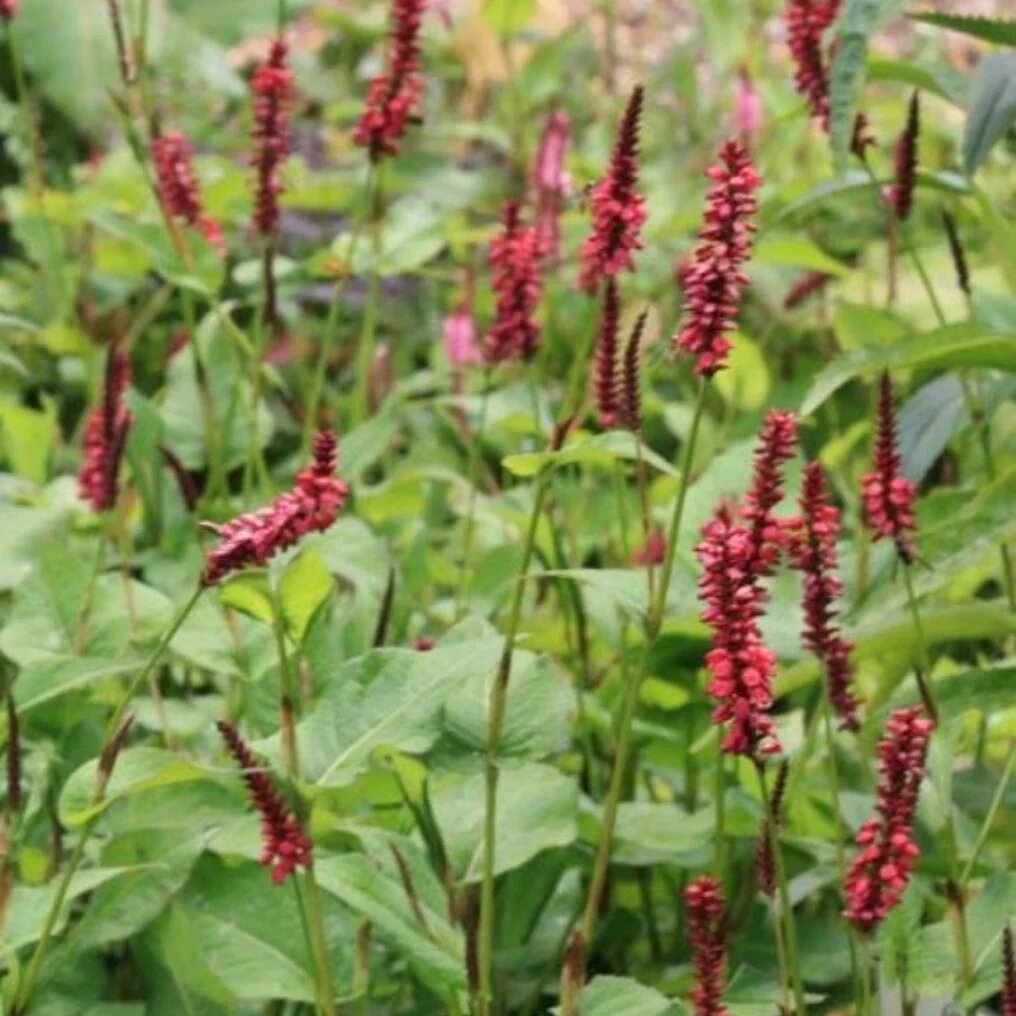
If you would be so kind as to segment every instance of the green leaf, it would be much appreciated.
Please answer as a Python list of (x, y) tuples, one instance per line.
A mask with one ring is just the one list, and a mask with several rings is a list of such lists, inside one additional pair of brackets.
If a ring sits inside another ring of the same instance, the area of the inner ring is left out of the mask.
[(333, 580), (319, 555), (310, 547), (301, 552), (286, 568), (279, 581), (278, 594), (282, 612), (289, 633), (296, 643), (302, 642), (312, 619), (328, 599), (333, 587)]
[[(630, 431), (612, 430), (589, 438), (576, 440), (558, 451), (550, 451), (514, 454), (505, 457), (502, 464), (517, 477), (532, 477), (546, 468), (558, 468), (565, 465), (580, 463), (585, 465), (609, 468), (618, 460), (636, 461), (638, 457), (638, 445), (634, 435)], [(671, 464), (643, 445), (642, 454), (645, 462), (663, 474), (676, 477), (680, 474)]]
[[(551, 766), (531, 762), (519, 768), (503, 768), (499, 781), (495, 851), (495, 875), (520, 866), (543, 850), (570, 845), (576, 837), (578, 793), (575, 781)], [(465, 777), (446, 775), (430, 791), (433, 809), (443, 836), (449, 860), (458, 878), (473, 883), (480, 881), (482, 868), (485, 781), (483, 773)]]
[(703, 862), (713, 841), (715, 825), (715, 810), (709, 807), (689, 814), (673, 804), (635, 801), (622, 803), (619, 808), (613, 855), (614, 861), (622, 865), (651, 866), (660, 863), (677, 861), (691, 865)]
[(967, 417), (962, 386), (958, 377), (952, 373), (936, 378), (922, 387), (907, 399), (899, 413), (899, 447), (904, 475), (917, 483), (921, 482), (938, 457), (947, 446), (961, 421)]
[(137, 657), (113, 659), (69, 657), (28, 665), (22, 669), (14, 686), (14, 696), (20, 710), (25, 711), (72, 691), (80, 689), (107, 679), (136, 672), (144, 663), (144, 658)]
[(58, 432), (56, 406), (47, 398), (43, 409), (35, 409), (12, 402), (0, 401), (0, 447), (12, 473), (34, 483), (41, 484), (48, 478), (50, 459)]
[(767, 236), (760, 240), (753, 253), (752, 260), (753, 264), (767, 264), (796, 267), (808, 270), (820, 271), (835, 277), (844, 277), (850, 273), (850, 267), (830, 256), (815, 243), (805, 238), (785, 235)]
[(1000, 53), (986, 56), (978, 66), (973, 78), (963, 143), (964, 170), (970, 176), (978, 169), (992, 147), (1005, 133), (1016, 118), (1016, 53)]
[(922, 12), (907, 14), (910, 19), (972, 36), (998, 45), (1016, 46), (1016, 21), (1005, 19), (995, 19), (984, 17), (934, 12)]
[(483, 4), (482, 19), (496, 32), (502, 36), (509, 36), (518, 33), (532, 20), (535, 12), (536, 0), (486, 0)]
[(857, 377), (869, 377), (883, 370), (904, 367), (930, 369), (959, 366), (980, 366), (1012, 371), (1016, 370), (1016, 336), (989, 332), (977, 322), (964, 322), (945, 326), (924, 334), (914, 335), (887, 349), (857, 349), (837, 358), (819, 373), (805, 397), (800, 410), (803, 417), (812, 414), (843, 385)]
[(739, 332), (731, 336), (733, 347), (728, 361), (729, 367), (714, 378), (715, 386), (726, 402), (734, 409), (744, 412), (757, 411), (764, 406), (771, 387), (771, 378), (766, 360), (759, 345), (745, 335)]
[(869, 37), (874, 30), (884, 5), (882, 0), (848, 0), (840, 19), (837, 35), (838, 42), (830, 73), (830, 138), (834, 163), (837, 170), (842, 171), (847, 161), (864, 77)]
[(868, 60), (867, 76), (870, 81), (890, 81), (909, 85), (915, 88), (937, 95), (957, 106), (965, 105), (967, 90), (967, 82), (963, 75), (948, 65), (931, 65), (909, 61), (884, 58), (872, 58)]
[(687, 1011), (683, 1004), (668, 999), (659, 992), (631, 978), (605, 975), (597, 975), (583, 990), (581, 996), (581, 1016), (679, 1016)]

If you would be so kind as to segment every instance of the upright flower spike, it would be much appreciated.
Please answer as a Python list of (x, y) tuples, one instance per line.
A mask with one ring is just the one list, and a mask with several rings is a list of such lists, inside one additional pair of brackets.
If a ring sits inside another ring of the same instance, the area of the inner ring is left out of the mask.
[(736, 521), (731, 506), (721, 505), (703, 528), (696, 554), (703, 568), (699, 581), (699, 595), (705, 606), (700, 618), (712, 629), (712, 646), (705, 659), (712, 678), (706, 690), (716, 703), (712, 720), (726, 728), (721, 745), (723, 752), (758, 758), (781, 750), (770, 715), (772, 704), (772, 683), (776, 665), (776, 656), (765, 646), (758, 623), (764, 607), (765, 593), (759, 582), (756, 570), (758, 559), (750, 530)]
[(824, 53), (824, 35), (839, 14), (842, 0), (790, 0), (785, 13), (788, 47), (795, 65), (794, 79), (796, 90), (807, 102), (812, 117), (819, 121), (824, 131), (829, 131), (829, 72)]
[(109, 349), (106, 362), (102, 400), (93, 410), (87, 421), (83, 440), (84, 458), (78, 474), (80, 496), (89, 503), (96, 513), (111, 509), (116, 502), (118, 493), (118, 473), (132, 419), (123, 399), (131, 376), (130, 363), (127, 354), (120, 348), (114, 346)]
[(216, 585), (231, 573), (253, 565), (263, 565), (275, 555), (295, 543), (306, 534), (327, 529), (334, 523), (345, 501), (348, 491), (346, 484), (333, 475), (337, 460), (337, 441), (333, 432), (321, 431), (315, 439), (313, 462), (297, 475), (293, 489), (283, 494), (265, 508), (242, 515), (220, 526), (205, 524), (219, 536), (219, 544), (207, 553), (203, 582), (207, 586)]
[(942, 220), (947, 236), (950, 252), (956, 275), (957, 285), (968, 298), (972, 293), (968, 263), (955, 219), (949, 211), (942, 209)]
[(533, 317), (543, 291), (539, 264), (540, 250), (536, 230), (524, 223), (519, 202), (511, 199), (504, 206), (502, 231), (491, 241), (488, 258), (492, 273), (492, 287), (497, 295), (496, 320), (487, 335), (484, 347), (484, 356), (488, 364), (530, 358), (536, 350), (540, 335), (540, 327)]
[(917, 149), (920, 121), (919, 94), (916, 90), (911, 96), (905, 128), (897, 140), (894, 151), (894, 180), (888, 191), (888, 202), (894, 210), (899, 221), (905, 221), (911, 213), (916, 183), (917, 161)]
[(560, 252), (560, 217), (569, 184), (565, 166), (565, 160), (571, 136), (571, 121), (567, 114), (559, 110), (555, 110), (548, 115), (540, 141), (533, 167), (532, 177), (535, 211), (535, 225), (544, 259), (555, 260)]
[(280, 38), (273, 41), (267, 61), (257, 68), (251, 82), (254, 99), (254, 132), (255, 152), (251, 160), (257, 174), (253, 222), (256, 231), (263, 236), (273, 235), (277, 230), (280, 212), (278, 199), (282, 189), (278, 171), (289, 152), (289, 116), (294, 94), (294, 78), (288, 64), (288, 48), (285, 42)]
[(916, 495), (916, 485), (901, 474), (901, 459), (897, 446), (896, 417), (892, 384), (888, 373), (883, 373), (880, 382), (876, 421), (873, 470), (862, 477), (863, 510), (866, 523), (873, 531), (875, 541), (885, 538), (893, 541), (903, 563), (910, 563), (916, 555), (914, 536), (915, 527), (914, 502)]
[(477, 339), (475, 319), (468, 303), (464, 300), (442, 322), (442, 335), (445, 353), (452, 367), (459, 368), (481, 363), (483, 358)]
[(601, 423), (606, 428), (613, 427), (616, 422), (621, 399), (618, 355), (620, 314), (618, 291), (616, 281), (610, 277), (605, 287), (595, 359), (595, 391), (597, 407)]
[(933, 723), (925, 717), (919, 707), (896, 710), (889, 716), (884, 737), (877, 746), (879, 781), (876, 802), (877, 814), (862, 825), (855, 840), (861, 850), (848, 870), (845, 880), (845, 918), (863, 934), (871, 934), (900, 900), (920, 851), (913, 839), (913, 822)]
[[(763, 821), (756, 850), (756, 869), (759, 887), (764, 894), (771, 897), (775, 895), (777, 884), (776, 862), (773, 847), (773, 836), (768, 818)], [(772, 792), (770, 804), (775, 831), (777, 836), (782, 825), (783, 804), (789, 772), (789, 762), (785, 759), (780, 763)]]
[(728, 141), (719, 149), (718, 162), (707, 171), (712, 181), (698, 243), (691, 262), (683, 272), (681, 280), (684, 293), (684, 325), (674, 340), (677, 347), (697, 357), (695, 371), (706, 378), (724, 368), (731, 345), (726, 335), (735, 327), (742, 292), (748, 281), (741, 267), (750, 257), (755, 229), (752, 219), (757, 209), (756, 191), (762, 183), (747, 149), (737, 141)]
[(620, 411), (620, 421), (624, 427), (632, 431), (640, 431), (642, 427), (642, 389), (641, 382), (642, 360), (642, 340), (648, 316), (648, 309), (639, 315), (626, 344), (621, 362)]
[(160, 198), (167, 214), (178, 219), (200, 231), (221, 256), (226, 255), (220, 225), (205, 213), (199, 185), (193, 164), (193, 151), (186, 137), (181, 132), (171, 132), (153, 139), (152, 152)]
[(1003, 976), (1001, 1016), (1016, 1016), (1016, 953), (1011, 925), (1007, 922), (1003, 927), (1002, 936), (1002, 968)]
[(423, 90), (423, 84), (420, 74), (420, 50), (419, 35), (427, 0), (392, 0), (388, 64), (386, 73), (371, 80), (363, 112), (353, 135), (354, 144), (367, 148), (372, 161), (398, 154), (400, 143), (409, 122), (417, 112)]
[(298, 868), (308, 869), (312, 863), (312, 843), (263, 768), (259, 766), (250, 748), (233, 725), (220, 719), (216, 725), (228, 749), (240, 768), (252, 802), (261, 816), (263, 851), (258, 863), (271, 868), (272, 881), (279, 885)]
[(592, 187), (590, 197), (593, 213), (593, 230), (582, 246), (579, 287), (589, 293), (595, 293), (602, 279), (634, 270), (634, 252), (642, 248), (640, 233), (647, 216), (645, 200), (638, 190), (638, 162), (639, 136), (644, 94), (640, 84), (633, 91), (618, 129), (611, 159), (604, 177)]
[(752, 148), (762, 129), (764, 117), (762, 99), (747, 68), (743, 66), (738, 71), (735, 85), (732, 120), (734, 133), (746, 148)]
[(722, 1002), (726, 984), (726, 913), (722, 887), (719, 882), (708, 876), (700, 876), (685, 888), (685, 899), (687, 910), (688, 936), (692, 951), (695, 982), (691, 998), (696, 1016), (727, 1016), (728, 1010)]
[(770, 575), (778, 562), (784, 542), (784, 528), (772, 515), (773, 509), (783, 500), (783, 467), (795, 455), (797, 444), (797, 422), (793, 412), (772, 410), (766, 415), (754, 454), (753, 477), (740, 514), (749, 527), (751, 546), (751, 571), (756, 578)]
[(858, 701), (852, 689), (852, 670), (848, 659), (853, 646), (839, 634), (837, 624), (837, 601), (844, 589), (837, 573), (838, 562), (836, 544), (840, 531), (840, 512), (830, 501), (821, 464), (811, 461), (804, 468), (800, 501), (801, 517), (789, 527), (788, 548), (791, 561), (803, 575), (804, 646), (821, 660), (825, 667), (827, 695), (844, 728), (858, 730)]

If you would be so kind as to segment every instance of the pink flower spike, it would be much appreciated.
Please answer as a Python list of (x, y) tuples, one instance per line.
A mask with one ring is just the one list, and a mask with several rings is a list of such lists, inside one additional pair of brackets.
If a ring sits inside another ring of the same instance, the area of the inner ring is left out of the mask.
[(170, 132), (154, 139), (152, 146), (152, 153), (156, 174), (159, 195), (167, 214), (199, 230), (223, 258), (226, 253), (220, 225), (205, 213), (199, 185), (193, 164), (193, 151), (187, 138), (181, 132)]
[(707, 205), (692, 263), (682, 271), (680, 279), (684, 293), (684, 324), (674, 340), (676, 346), (696, 357), (695, 373), (708, 377), (725, 367), (731, 344), (726, 336), (736, 325), (742, 292), (748, 281), (741, 267), (750, 257), (755, 229), (752, 219), (757, 209), (755, 192), (762, 183), (747, 149), (738, 141), (728, 141), (719, 149), (718, 162), (707, 171), (712, 183), (707, 199)]
[(733, 130), (745, 148), (752, 148), (762, 129), (764, 117), (762, 99), (747, 69), (742, 67), (739, 71), (735, 84), (733, 108)]
[(476, 325), (473, 315), (465, 303), (461, 303), (452, 313), (445, 317), (442, 326), (442, 334), (445, 353), (452, 367), (462, 367), (483, 363), (482, 352), (478, 344)]
[(543, 257), (551, 260), (556, 259), (560, 251), (560, 217), (569, 183), (564, 165), (571, 134), (571, 121), (565, 112), (556, 110), (548, 116), (534, 162), (532, 177), (535, 211), (535, 223)]
[(275, 39), (272, 44), (267, 61), (256, 69), (251, 82), (254, 99), (254, 130), (255, 152), (252, 161), (257, 173), (254, 218), (254, 229), (264, 237), (276, 232), (280, 215), (279, 198), (282, 188), (278, 172), (290, 150), (289, 115), (294, 95), (294, 78), (288, 64), (288, 47), (282, 39)]
[(84, 459), (78, 475), (80, 497), (88, 501), (94, 512), (101, 512), (114, 507), (118, 494), (118, 473), (132, 419), (125, 405), (124, 397), (131, 378), (130, 362), (125, 351), (113, 346), (107, 354), (102, 401), (92, 410), (87, 422), (83, 441)]

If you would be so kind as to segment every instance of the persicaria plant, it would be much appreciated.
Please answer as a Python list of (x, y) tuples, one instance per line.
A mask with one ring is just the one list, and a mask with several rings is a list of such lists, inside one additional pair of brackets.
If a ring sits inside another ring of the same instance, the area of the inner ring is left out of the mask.
[(403, 0), (245, 4), (0, 0), (0, 848), (0, 1010), (7, 1016), (536, 1016), (812, 1016), (939, 1012), (1016, 1016), (1016, 861), (1011, 813), (1016, 767), (1016, 431), (1013, 411), (1016, 317), (1010, 97), (1012, 24), (981, 3), (976, 13), (821, 0), (561, 4)]

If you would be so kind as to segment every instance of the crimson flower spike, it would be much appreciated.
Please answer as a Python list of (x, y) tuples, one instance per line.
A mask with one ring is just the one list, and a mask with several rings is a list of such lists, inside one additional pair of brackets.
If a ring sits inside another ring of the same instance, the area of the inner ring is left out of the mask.
[(253, 565), (262, 565), (308, 533), (326, 530), (334, 523), (347, 497), (348, 489), (345, 483), (333, 475), (337, 461), (337, 438), (329, 431), (321, 431), (316, 436), (312, 463), (297, 475), (293, 488), (262, 509), (241, 515), (220, 526), (204, 524), (219, 535), (219, 544), (208, 552), (202, 580), (205, 586), (216, 585), (231, 573)]
[(966, 256), (955, 219), (948, 210), (942, 209), (942, 220), (947, 236), (950, 252), (956, 275), (957, 285), (966, 296), (970, 297), (972, 293), (969, 268)]
[(877, 748), (879, 775), (876, 808), (877, 814), (862, 825), (854, 840), (861, 849), (846, 875), (844, 889), (846, 919), (864, 934), (870, 934), (899, 903), (920, 852), (913, 838), (913, 824), (930, 736), (934, 726), (918, 706), (894, 711), (889, 717), (884, 736)]
[(648, 316), (648, 310), (644, 310), (639, 316), (625, 346), (621, 364), (620, 419), (623, 426), (632, 431), (640, 431), (642, 427), (642, 394), (641, 381), (642, 359), (642, 340)]
[(695, 984), (691, 996), (696, 1016), (727, 1016), (728, 1010), (722, 1001), (726, 983), (726, 959), (725, 955), (726, 913), (722, 885), (710, 876), (699, 876), (685, 890), (689, 941), (692, 949)]
[(595, 360), (595, 391), (597, 407), (602, 425), (606, 428), (613, 427), (616, 422), (620, 401), (620, 381), (618, 367), (618, 348), (620, 309), (617, 285), (613, 278), (609, 278), (605, 288)]
[(616, 276), (622, 272), (634, 270), (634, 252), (642, 248), (640, 232), (647, 218), (645, 200), (638, 190), (638, 163), (639, 135), (644, 95), (643, 86), (637, 85), (632, 93), (619, 127), (611, 159), (604, 177), (592, 187), (590, 197), (593, 213), (593, 229), (580, 251), (581, 264), (579, 287), (592, 295), (603, 278)]
[(800, 501), (802, 516), (788, 527), (788, 550), (792, 563), (803, 575), (804, 645), (822, 661), (825, 667), (827, 695), (844, 728), (858, 730), (858, 701), (852, 690), (852, 670), (848, 659), (853, 646), (839, 634), (837, 626), (837, 600), (842, 593), (843, 585), (837, 574), (837, 541), (840, 531), (840, 512), (830, 501), (821, 464), (811, 461), (804, 468)]
[(707, 199), (703, 223), (692, 261), (682, 270), (681, 282), (684, 293), (684, 325), (674, 339), (677, 347), (697, 357), (695, 372), (708, 378), (725, 367), (731, 344), (726, 335), (735, 327), (743, 289), (749, 280), (740, 267), (750, 258), (755, 228), (752, 218), (757, 210), (755, 192), (762, 183), (749, 152), (740, 142), (730, 140), (719, 149), (718, 162), (707, 171), (712, 183)]
[(1016, 1016), (1016, 952), (1011, 925), (1007, 922), (1003, 927), (1002, 936), (1002, 957), (1003, 979), (1001, 1016)]
[[(756, 869), (759, 887), (763, 893), (770, 897), (774, 896), (777, 886), (776, 862), (773, 849), (773, 836), (768, 818), (763, 821), (756, 849)], [(774, 821), (775, 832), (777, 836), (782, 825), (783, 804), (789, 772), (789, 762), (784, 758), (779, 766), (771, 797), (771, 809)]]
[(783, 303), (784, 309), (790, 310), (798, 307), (813, 295), (824, 290), (826, 286), (832, 278), (829, 274), (817, 270), (804, 273), (788, 290)]
[(362, 114), (353, 135), (354, 143), (368, 149), (371, 160), (376, 162), (385, 156), (396, 156), (407, 125), (417, 112), (423, 90), (423, 84), (420, 74), (420, 50), (419, 35), (423, 17), (427, 5), (426, 0), (392, 0), (391, 23), (387, 72), (371, 81)]
[(536, 230), (523, 222), (519, 201), (511, 200), (504, 204), (502, 231), (491, 241), (488, 258), (492, 273), (492, 288), (497, 295), (496, 320), (484, 340), (484, 358), (490, 364), (530, 358), (536, 350), (540, 335), (540, 327), (533, 317), (542, 293), (542, 284), (539, 264), (540, 248)]
[(220, 225), (205, 213), (199, 185), (193, 163), (193, 151), (186, 137), (181, 132), (171, 132), (155, 138), (152, 143), (152, 153), (160, 199), (168, 215), (181, 220), (188, 225), (198, 229), (221, 256), (226, 255)]
[(279, 885), (298, 868), (308, 869), (311, 865), (313, 845), (265, 770), (259, 766), (250, 747), (231, 723), (220, 720), (216, 725), (228, 749), (240, 768), (252, 802), (260, 814), (263, 848), (259, 863), (271, 869), (272, 882)]
[(10, 21), (17, 15), (19, 3), (18, 0), (0, 0), (0, 18), (6, 21)]
[(866, 523), (873, 531), (875, 541), (885, 538), (893, 541), (900, 559), (907, 565), (917, 556), (914, 540), (915, 525), (914, 504), (917, 486), (901, 474), (901, 458), (897, 448), (897, 434), (893, 390), (889, 374), (885, 372), (881, 375), (876, 419), (873, 470), (862, 477), (863, 512)]
[(797, 422), (794, 412), (772, 410), (765, 417), (754, 454), (753, 477), (740, 514), (749, 526), (752, 558), (750, 564), (751, 572), (758, 577), (771, 575), (778, 562), (785, 541), (783, 527), (773, 516), (772, 511), (783, 499), (783, 466), (794, 456), (797, 446)]
[(118, 496), (118, 473), (132, 419), (123, 399), (131, 376), (130, 362), (126, 353), (115, 345), (109, 348), (106, 362), (102, 400), (93, 410), (87, 421), (83, 441), (84, 459), (78, 474), (80, 496), (89, 503), (96, 513), (113, 508)]
[(278, 197), (282, 190), (278, 172), (289, 151), (289, 115), (294, 93), (294, 78), (288, 64), (288, 48), (285, 42), (280, 38), (273, 40), (267, 61), (257, 68), (252, 78), (255, 152), (251, 160), (257, 175), (253, 223), (257, 232), (265, 237), (277, 231), (280, 213)]
[(560, 251), (560, 217), (569, 181), (565, 169), (565, 160), (571, 136), (571, 120), (565, 112), (555, 109), (549, 115), (545, 124), (533, 166), (532, 179), (535, 209), (535, 223), (543, 258), (551, 260), (556, 259)]
[(900, 222), (905, 221), (911, 213), (916, 185), (917, 159), (917, 147), (920, 123), (919, 93), (915, 91), (911, 96), (905, 128), (897, 140), (894, 151), (895, 174), (893, 182), (889, 189), (888, 200)]

